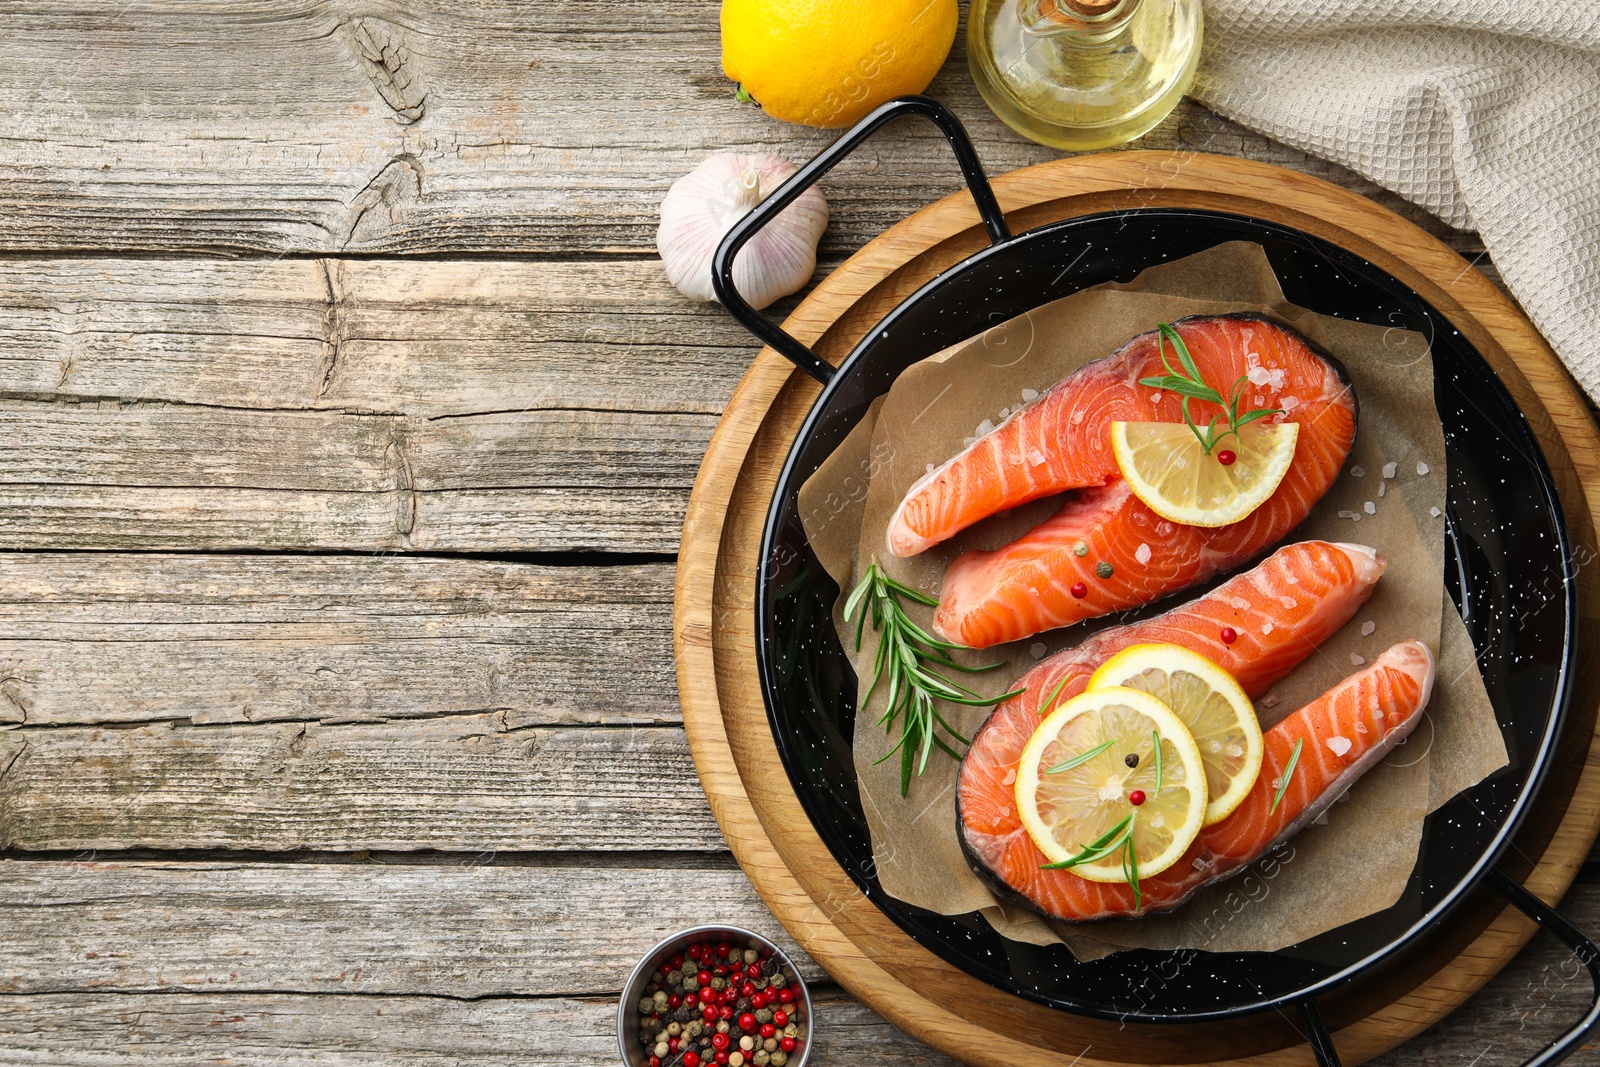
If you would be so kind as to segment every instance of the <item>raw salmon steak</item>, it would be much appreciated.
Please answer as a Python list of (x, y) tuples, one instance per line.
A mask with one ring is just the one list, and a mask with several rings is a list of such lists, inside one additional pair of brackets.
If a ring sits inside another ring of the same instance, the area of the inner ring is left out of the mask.
[[(887, 535), (889, 551), (898, 556), (914, 555), (990, 515), (1050, 495), (1073, 491), (1058, 514), (997, 551), (963, 553), (948, 567), (934, 627), (947, 640), (983, 648), (1152, 601), (1242, 564), (1278, 542), (1300, 523), (1332, 484), (1349, 453), (1356, 431), (1356, 398), (1342, 368), (1286, 327), (1252, 316), (1188, 318), (1174, 324), (1206, 382), (1226, 395), (1241, 375), (1247, 379), (1243, 409), (1282, 408), (1276, 419), (1301, 425), (1292, 466), (1272, 496), (1244, 520), (1222, 527), (1200, 529), (1160, 518), (1133, 495), (1119, 473), (1110, 443), (1112, 421), (1183, 422), (1178, 395), (1138, 385), (1139, 379), (1165, 373), (1154, 332), (1136, 337), (1115, 354), (1079, 369), (911, 488), (892, 518)], [(1220, 410), (1213, 404), (1193, 400), (1190, 415), (1202, 426)]]
[[(1025, 692), (999, 705), (980, 728), (962, 761), (956, 790), (962, 840), (972, 861), (1008, 846), (1033, 846), (1016, 813), (1013, 787), (1022, 750), (1044, 716), (1058, 704), (1084, 691), (1094, 670), (1123, 649), (1141, 643), (1173, 643), (1205, 656), (1233, 675), (1252, 700), (1260, 697), (1345, 624), (1369, 597), (1386, 567), (1386, 560), (1369, 546), (1311, 541), (1284, 546), (1249, 571), (1234, 576), (1211, 591), (1165, 613), (1137, 623), (1102, 630), (1075, 646), (1042, 660), (1013, 684)], [(1222, 641), (1223, 628), (1234, 630), (1233, 642)]]
[[(1174, 642), (1210, 658), (1234, 675), (1251, 698), (1259, 697), (1349, 619), (1370, 594), (1385, 565), (1383, 559), (1366, 546), (1309, 542), (1285, 547), (1256, 567), (1191, 603), (1146, 622), (1109, 629), (1040, 663), (1017, 682), (1028, 691), (998, 707), (979, 731), (962, 762), (957, 793), (958, 832), (970, 862), (992, 884), (1047, 915), (1075, 921), (1134, 915), (1132, 891), (1125, 885), (1090, 882), (1067, 871), (1039, 870), (1046, 861), (1017, 817), (1014, 785), (1021, 752), (1041, 719), (1041, 702), (1054, 694), (1050, 707), (1084, 690), (1094, 669), (1121, 649), (1143, 642)], [(1433, 660), (1425, 645), (1407, 641), (1266, 732), (1264, 764), (1255, 787), (1231, 816), (1204, 830), (1182, 859), (1160, 875), (1141, 881), (1145, 913), (1172, 909), (1207, 883), (1237, 872), (1312, 820), (1411, 729), (1431, 693)], [(1275, 812), (1270, 804), (1297, 740), (1306, 739), (1299, 763)], [(1225, 644), (1219, 634), (1224, 625), (1236, 630), (1237, 640)]]
[[(1434, 657), (1422, 642), (1410, 641), (1393, 646), (1366, 669), (1349, 677), (1264, 733), (1264, 757), (1259, 779), (1237, 809), (1225, 819), (1205, 829), (1173, 867), (1141, 881), (1142, 907), (1136, 910), (1133, 890), (1125, 883), (1094, 883), (1065, 870), (1041, 870), (1048, 861), (1017, 822), (1013, 833), (998, 824), (992, 833), (974, 830), (963, 809), (963, 844), (975, 868), (1045, 915), (1068, 921), (1131, 918), (1174, 909), (1203, 887), (1236, 874), (1314, 821), (1359, 778), (1411, 732), (1428, 702), (1435, 675)], [(1293, 771), (1275, 809), (1272, 802), (1293, 759)]]

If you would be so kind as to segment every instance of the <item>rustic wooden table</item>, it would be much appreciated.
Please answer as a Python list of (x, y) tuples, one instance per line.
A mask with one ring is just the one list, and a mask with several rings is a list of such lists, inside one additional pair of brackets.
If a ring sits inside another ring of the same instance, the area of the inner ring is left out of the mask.
[[(687, 303), (665, 282), (653, 251), (656, 207), (669, 182), (711, 152), (734, 147), (805, 157), (829, 139), (736, 105), (719, 70), (716, 4), (690, 0), (633, 9), (590, 3), (217, 2), (19, 0), (0, 15), (0, 528), (0, 1062), (38, 1064), (614, 1064), (614, 996), (636, 957), (662, 934), (708, 919), (779, 931), (727, 853), (697, 783), (681, 729), (668, 638), (673, 562), (685, 500), (707, 438), (755, 346), (718, 308)], [(1587, 994), (1564, 955), (1540, 942), (1453, 1018), (1383, 1062), (1514, 1064), (1577, 1013)], [(874, 141), (825, 183), (834, 208), (823, 270), (906, 213), (958, 187), (942, 142), (910, 126)], [(1267, 159), (1359, 189), (1420, 222), (1489, 270), (1481, 245), (1349, 174), (1187, 105), (1143, 143)], [(819, 978), (819, 1064), (948, 1063)], [(930, 91), (960, 111), (993, 173), (1053, 157), (1010, 133), (976, 100), (959, 49)], [(1570, 914), (1600, 928), (1600, 872), (1588, 870), (1567, 901)]]

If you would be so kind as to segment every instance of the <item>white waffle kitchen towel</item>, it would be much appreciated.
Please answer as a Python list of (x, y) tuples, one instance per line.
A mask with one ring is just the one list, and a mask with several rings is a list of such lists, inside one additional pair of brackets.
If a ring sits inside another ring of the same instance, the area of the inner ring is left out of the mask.
[(1453, 226), (1478, 230), (1502, 278), (1590, 396), (1600, 400), (1600, 0), (1204, 0), (1207, 41), (1193, 95), (1218, 113), (1308, 152), (1336, 161), (1434, 212)]

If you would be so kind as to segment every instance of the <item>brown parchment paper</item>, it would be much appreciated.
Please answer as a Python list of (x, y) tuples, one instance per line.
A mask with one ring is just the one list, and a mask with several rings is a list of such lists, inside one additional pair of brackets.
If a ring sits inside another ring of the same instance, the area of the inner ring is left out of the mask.
[[(883, 710), (881, 691), (858, 716), (853, 752), (881, 885), (892, 896), (946, 915), (980, 910), (1001, 934), (1035, 944), (1064, 943), (1085, 960), (1132, 947), (1250, 951), (1279, 949), (1387, 907), (1397, 900), (1415, 863), (1424, 815), (1506, 763), (1505, 745), (1476, 667), (1469, 638), (1442, 585), (1446, 473), (1442, 430), (1435, 406), (1427, 339), (1415, 333), (1319, 316), (1286, 301), (1260, 246), (1238, 241), (1147, 270), (1128, 285), (1098, 287), (1038, 308), (910, 367), (803, 488), (799, 501), (808, 539), (822, 564), (847, 592), (874, 559), (899, 581), (937, 592), (949, 559), (969, 548), (990, 548), (1009, 541), (1052, 514), (1060, 501), (1039, 501), (992, 518), (916, 558), (896, 559), (883, 548), (888, 519), (912, 482), (1036, 393), (1158, 323), (1190, 315), (1255, 310), (1276, 316), (1342, 360), (1355, 384), (1360, 408), (1357, 440), (1347, 469), (1290, 541), (1317, 538), (1373, 544), (1390, 562), (1374, 595), (1352, 620), (1256, 705), (1268, 727), (1401, 639), (1420, 638), (1440, 653), (1440, 676), (1424, 723), (1384, 764), (1368, 773), (1325, 818), (1244, 875), (1208, 888), (1172, 914), (1127, 922), (1064, 925), (1000, 902), (968, 867), (959, 847), (954, 814), (955, 761), (936, 756), (905, 798), (900, 797), (898, 759), (877, 764), (894, 740), (874, 724)], [(964, 680), (983, 692), (999, 693), (1039, 660), (1113, 621), (1098, 620), (966, 656), (975, 664), (1004, 659), (1005, 668)], [(946, 715), (969, 737), (987, 714), (983, 709), (945, 708)], [(877, 641), (869, 628), (856, 659), (858, 676), (868, 677)]]

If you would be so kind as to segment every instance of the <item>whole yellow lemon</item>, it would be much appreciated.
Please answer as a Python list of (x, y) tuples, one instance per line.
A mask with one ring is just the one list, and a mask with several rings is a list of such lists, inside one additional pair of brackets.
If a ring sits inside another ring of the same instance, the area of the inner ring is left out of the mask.
[(775, 118), (816, 127), (832, 128), (850, 125), (887, 99), (924, 90), (942, 65), (952, 45), (958, 22), (958, 0), (724, 0), (721, 10), (722, 60), (725, 73)]

